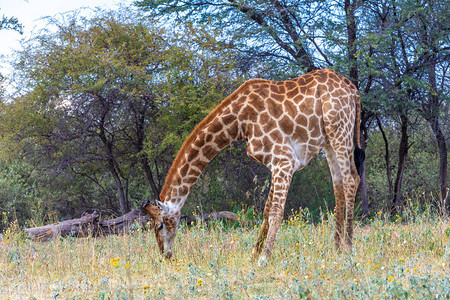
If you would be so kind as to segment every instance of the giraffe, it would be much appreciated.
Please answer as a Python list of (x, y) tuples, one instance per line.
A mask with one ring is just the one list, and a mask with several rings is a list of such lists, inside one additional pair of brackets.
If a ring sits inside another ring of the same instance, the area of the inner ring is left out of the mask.
[[(168, 258), (172, 257), (172, 247), (180, 220), (181, 210), (192, 187), (204, 169), (217, 153), (230, 144), (239, 140), (247, 140), (247, 153), (250, 158), (265, 165), (272, 173), (270, 190), (263, 214), (264, 218), (256, 244), (252, 252), (252, 259), (259, 259), (258, 264), (263, 264), (270, 258), (276, 234), (283, 217), (285, 202), (292, 176), (294, 172), (303, 168), (323, 149), (331, 172), (336, 204), (335, 211), (336, 219), (335, 242), (336, 248), (351, 249), (353, 232), (353, 215), (355, 195), (360, 181), (359, 167), (364, 159), (364, 153), (359, 143), (361, 103), (358, 90), (348, 79), (329, 69), (314, 71), (294, 79), (279, 82), (260, 79), (249, 80), (224, 100), (197, 126), (183, 144), (171, 166), (158, 200), (153, 204), (148, 201), (142, 207), (153, 219), (157, 243), (162, 254)], [(346, 220), (344, 237), (344, 210)]]

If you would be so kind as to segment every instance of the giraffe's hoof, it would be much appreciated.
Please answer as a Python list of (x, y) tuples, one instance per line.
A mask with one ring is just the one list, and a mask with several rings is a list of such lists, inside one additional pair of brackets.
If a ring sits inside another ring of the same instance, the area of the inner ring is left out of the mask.
[(260, 267), (264, 267), (268, 265), (269, 259), (265, 254), (262, 254), (259, 258), (257, 266)]
[(268, 261), (267, 258), (263, 257), (260, 257), (258, 261), (258, 264), (257, 265), (259, 268), (264, 267), (268, 265)]
[(259, 257), (259, 253), (256, 248), (253, 248), (251, 256), (251, 261), (255, 262), (258, 258)]
[(343, 251), (347, 253), (351, 253), (352, 251), (352, 243), (344, 243), (343, 247)]
[(342, 250), (341, 244), (339, 243), (335, 243), (334, 245), (336, 250), (339, 252)]

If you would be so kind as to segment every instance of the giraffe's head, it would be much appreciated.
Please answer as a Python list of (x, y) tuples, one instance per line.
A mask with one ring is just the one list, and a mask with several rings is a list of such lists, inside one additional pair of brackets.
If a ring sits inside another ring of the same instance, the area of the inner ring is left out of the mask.
[(141, 207), (150, 215), (154, 223), (154, 229), (157, 242), (159, 248), (162, 254), (166, 256), (166, 258), (171, 258), (172, 254), (172, 246), (176, 236), (177, 232), (178, 225), (180, 221), (180, 215), (179, 211), (171, 209), (168, 205), (160, 201), (157, 201), (153, 204), (148, 201)]

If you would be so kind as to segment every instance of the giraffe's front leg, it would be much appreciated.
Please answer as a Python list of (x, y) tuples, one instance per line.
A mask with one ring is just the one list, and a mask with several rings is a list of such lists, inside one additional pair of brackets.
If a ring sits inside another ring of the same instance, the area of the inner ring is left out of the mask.
[(259, 257), (263, 248), (264, 243), (266, 239), (269, 227), (268, 218), (264, 217), (264, 219), (261, 227), (260, 230), (256, 244), (252, 251), (251, 260), (254, 261)]
[(282, 220), (284, 208), (284, 204), (283, 202), (283, 207), (281, 210), (281, 216), (277, 213), (271, 214), (269, 217), (269, 223), (268, 221), (269, 227), (267, 236), (267, 240), (263, 251), (259, 258), (258, 262), (258, 266), (262, 266), (266, 265), (271, 257), (275, 239), (277, 232)]
[(265, 205), (264, 212), (263, 214), (264, 218), (260, 231), (256, 244), (252, 251), (252, 258), (251, 256), (252, 261), (254, 261), (258, 258), (261, 253), (265, 241), (268, 233), (269, 227), (269, 217), (273, 194), (273, 179), (272, 182), (268, 198)]
[(277, 232), (283, 218), (284, 209), (286, 198), (290, 183), (293, 171), (292, 169), (286, 170), (281, 169), (273, 178), (272, 184), (273, 186), (273, 193), (271, 205), (269, 212), (268, 223), (268, 227), (267, 238), (264, 249), (261, 254), (258, 262), (258, 266), (261, 266), (267, 263), (271, 256), (274, 243)]

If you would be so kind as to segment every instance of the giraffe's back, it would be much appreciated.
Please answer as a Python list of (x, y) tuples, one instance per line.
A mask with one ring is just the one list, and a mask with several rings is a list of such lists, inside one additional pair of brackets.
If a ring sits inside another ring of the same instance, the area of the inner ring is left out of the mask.
[(326, 69), (312, 72), (291, 80), (278, 82), (257, 79), (247, 82), (246, 87), (242, 89), (240, 98), (233, 103), (231, 110), (237, 113), (242, 127), (242, 137), (249, 142), (248, 153), (250, 157), (267, 165), (270, 161), (267, 157), (268, 153), (286, 155), (291, 151), (298, 161), (298, 169), (304, 167), (324, 146), (328, 139), (333, 138), (333, 127), (345, 127), (349, 131), (353, 131), (355, 116), (355, 102), (354, 97), (358, 92), (351, 82), (334, 71)]

